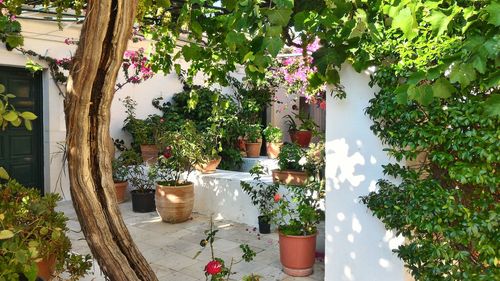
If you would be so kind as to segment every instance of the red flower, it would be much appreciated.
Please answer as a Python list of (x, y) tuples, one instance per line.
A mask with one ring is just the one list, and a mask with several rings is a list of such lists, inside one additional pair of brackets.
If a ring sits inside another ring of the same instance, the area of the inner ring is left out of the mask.
[(222, 268), (222, 264), (218, 261), (217, 260), (213, 260), (209, 262), (208, 263), (205, 267), (205, 272), (211, 275), (215, 275), (221, 272)]
[(167, 146), (163, 152), (163, 156), (168, 159), (169, 158), (172, 156), (171, 149), (171, 148), (169, 145), (168, 148)]
[(277, 203), (281, 198), (281, 197), (278, 193), (274, 195), (274, 202)]

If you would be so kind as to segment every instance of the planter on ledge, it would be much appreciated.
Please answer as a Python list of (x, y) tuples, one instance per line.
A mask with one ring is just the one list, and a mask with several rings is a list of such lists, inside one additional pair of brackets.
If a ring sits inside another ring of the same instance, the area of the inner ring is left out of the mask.
[(251, 143), (247, 142), (245, 144), (247, 157), (252, 158), (257, 158), (260, 156), (260, 152), (262, 144), (262, 142)]
[(312, 136), (312, 132), (310, 131), (290, 131), (290, 137), (292, 142), (297, 144), (303, 148), (307, 148), (309, 145), (311, 141)]
[(307, 180), (308, 176), (306, 172), (300, 171), (288, 170), (284, 170), (274, 169), (276, 170), (272, 170), (272, 174), (273, 182), (275, 183), (279, 183), (289, 185), (304, 185)]
[(154, 164), (157, 160), (159, 152), (159, 150), (157, 146), (153, 144), (141, 144), (140, 146), (142, 159), (145, 163)]
[(281, 146), (284, 144), (281, 142), (279, 143), (266, 143), (266, 147), (267, 155), (270, 159), (276, 159), (278, 156), (281, 149)]
[(208, 162), (202, 165), (197, 165), (195, 169), (205, 174), (207, 174), (214, 173), (216, 170), (221, 161), (222, 158), (220, 156), (216, 158), (208, 161)]

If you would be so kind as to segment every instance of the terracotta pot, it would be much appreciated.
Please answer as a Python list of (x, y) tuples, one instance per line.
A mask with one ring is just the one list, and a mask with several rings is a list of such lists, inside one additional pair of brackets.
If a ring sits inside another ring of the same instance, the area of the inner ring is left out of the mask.
[(222, 158), (221, 157), (217, 157), (217, 158), (210, 160), (206, 163), (202, 165), (196, 165), (195, 169), (205, 174), (213, 173), (217, 170), (216, 169), (220, 163)]
[(244, 138), (242, 137), (238, 137), (237, 142), (237, 148), (241, 151), (246, 151), (246, 147), (245, 144), (246, 142)]
[(290, 132), (290, 137), (292, 142), (295, 143), (304, 148), (307, 148), (309, 145), (311, 141), (312, 136), (312, 132), (310, 131), (294, 131)]
[(279, 233), (279, 238), (280, 260), (282, 264), (284, 273), (291, 276), (302, 277), (307, 276), (312, 274), (315, 261), (316, 234), (304, 236), (294, 236), (286, 235), (280, 232)]
[(121, 203), (125, 201), (126, 197), (126, 193), (128, 185), (128, 182), (126, 181), (122, 181), (118, 182), (114, 182), (114, 187), (115, 185), (117, 203)]
[(155, 205), (155, 201), (154, 190), (147, 190), (143, 192), (136, 190), (131, 191), (132, 204), (132, 208), (134, 212), (143, 213), (152, 212), (156, 209)]
[(278, 143), (266, 143), (267, 156), (271, 159), (276, 159), (278, 156), (280, 151), (283, 144), (282, 142)]
[(170, 186), (157, 184), (155, 196), (156, 206), (157, 211), (163, 221), (171, 223), (178, 223), (186, 221), (190, 218), (194, 203), (194, 188), (192, 183), (186, 183), (188, 184), (177, 186)]
[(38, 268), (37, 276), (41, 278), (45, 281), (51, 281), (54, 276), (55, 269), (56, 265), (56, 255), (52, 255), (47, 258), (44, 258), (44, 259), (37, 263), (37, 270)]
[(246, 149), (247, 157), (252, 158), (257, 158), (260, 156), (260, 152), (262, 144), (261, 142), (253, 143), (248, 143), (248, 142), (244, 145), (246, 145)]
[(272, 172), (273, 183), (278, 183), (290, 185), (304, 185), (308, 177), (307, 173), (302, 171), (283, 170), (275, 169)]
[(140, 146), (141, 150), (141, 154), (143, 161), (149, 163), (149, 164), (153, 164), (156, 163), (158, 157), (159, 151), (158, 147), (155, 145), (145, 144), (141, 144)]

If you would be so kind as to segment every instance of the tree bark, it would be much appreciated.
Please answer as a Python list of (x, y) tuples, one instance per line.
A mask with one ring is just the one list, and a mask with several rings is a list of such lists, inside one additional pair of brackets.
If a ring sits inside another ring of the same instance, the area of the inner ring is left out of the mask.
[(121, 216), (116, 199), (111, 170), (111, 158), (109, 140), (110, 109), (115, 87), (116, 79), (131, 33), (136, 11), (137, 0), (89, 0), (86, 19), (83, 25), (78, 46), (69, 76), (65, 106), (67, 133), (66, 139), (71, 196), (84, 234), (94, 257), (98, 262), (105, 275), (112, 280), (157, 280), (153, 271), (134, 243)]

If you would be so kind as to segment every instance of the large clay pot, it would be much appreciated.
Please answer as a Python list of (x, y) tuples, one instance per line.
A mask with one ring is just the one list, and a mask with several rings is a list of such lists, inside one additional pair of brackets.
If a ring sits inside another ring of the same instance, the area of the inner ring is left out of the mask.
[(123, 181), (119, 182), (114, 182), (114, 184), (116, 192), (117, 203), (121, 203), (125, 201), (126, 197), (126, 193), (128, 185), (128, 182), (126, 181)]
[(291, 276), (302, 277), (312, 274), (315, 261), (316, 234), (304, 236), (296, 236), (286, 235), (280, 232), (279, 234), (279, 238), (280, 260), (282, 264), (284, 273)]
[(157, 146), (156, 145), (146, 144), (142, 144), (140, 145), (141, 151), (141, 155), (143, 159), (144, 162), (148, 162), (146, 163), (152, 164), (156, 163), (156, 162), (158, 158), (159, 150)]
[(260, 157), (260, 152), (262, 144), (261, 142), (252, 143), (246, 142), (245, 147), (246, 145), (246, 149), (247, 157), (252, 158), (256, 158)]
[(188, 184), (177, 186), (170, 186), (157, 184), (155, 196), (156, 206), (157, 211), (163, 221), (171, 223), (178, 223), (186, 221), (190, 218), (194, 203), (194, 188), (192, 183), (186, 183)]
[(292, 142), (297, 144), (303, 148), (307, 148), (309, 145), (311, 141), (312, 136), (312, 132), (310, 131), (291, 131), (290, 133), (290, 137)]
[(51, 281), (54, 276), (55, 269), (56, 265), (56, 255), (52, 255), (47, 258), (42, 259), (41, 261), (37, 263), (37, 270), (38, 268), (37, 276), (45, 281)]
[(205, 174), (213, 173), (217, 170), (216, 169), (220, 163), (222, 158), (221, 157), (217, 157), (217, 158), (210, 160), (206, 163), (202, 165), (197, 165), (195, 168), (199, 171)]
[(270, 159), (276, 159), (278, 156), (280, 152), (281, 148), (283, 144), (282, 142), (278, 143), (266, 143), (266, 147), (267, 155)]
[(152, 190), (141, 191), (135, 190), (131, 191), (132, 205), (133, 211), (136, 212), (143, 213), (152, 212), (156, 209), (155, 205), (155, 201), (154, 190), (150, 189)]
[(303, 185), (307, 182), (308, 177), (307, 173), (302, 171), (284, 170), (274, 169), (273, 171), (272, 169), (272, 174), (273, 182), (275, 183), (279, 183), (289, 185)]

